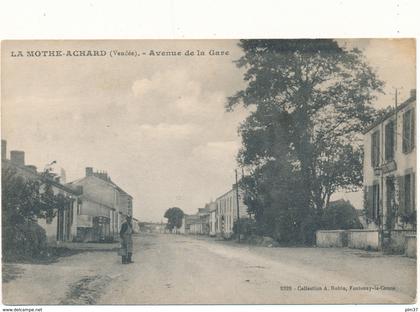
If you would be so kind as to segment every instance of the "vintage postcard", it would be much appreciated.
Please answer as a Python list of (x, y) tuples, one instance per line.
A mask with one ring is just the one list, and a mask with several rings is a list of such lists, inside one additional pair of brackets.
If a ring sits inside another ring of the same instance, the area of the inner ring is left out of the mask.
[(2, 300), (4, 305), (201, 304), (409, 304), (416, 302), (417, 233), (416, 196), (416, 39), (390, 39), (109, 40), (14, 40), (1, 42), (2, 234)]

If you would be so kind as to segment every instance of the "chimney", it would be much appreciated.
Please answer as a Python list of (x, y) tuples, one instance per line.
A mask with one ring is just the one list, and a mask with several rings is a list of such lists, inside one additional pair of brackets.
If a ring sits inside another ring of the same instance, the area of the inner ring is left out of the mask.
[(1, 154), (2, 160), (5, 160), (7, 157), (7, 141), (5, 140), (1, 140)]
[(16, 150), (10, 152), (10, 159), (13, 164), (20, 166), (24, 166), (25, 164), (25, 155), (24, 151), (16, 151)]
[(410, 98), (416, 98), (416, 89), (411, 89), (410, 92)]
[(86, 178), (88, 176), (92, 176), (93, 174), (93, 168), (91, 167), (86, 167), (85, 170), (86, 174)]

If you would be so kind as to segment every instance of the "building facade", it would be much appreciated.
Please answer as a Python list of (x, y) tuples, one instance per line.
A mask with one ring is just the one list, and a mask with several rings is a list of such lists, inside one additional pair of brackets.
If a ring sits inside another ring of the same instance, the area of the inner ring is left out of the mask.
[(410, 98), (368, 128), (364, 133), (364, 162), (363, 166), (364, 184), (364, 205), (368, 228), (378, 230), (383, 244), (401, 244), (405, 234), (416, 230), (416, 194), (415, 190), (416, 178), (416, 124), (416, 92), (412, 89)]
[(190, 215), (184, 214), (181, 228), (180, 229), (180, 233), (185, 234), (199, 234), (201, 230), (200, 216), (198, 214)]
[(209, 235), (212, 236), (216, 236), (217, 230), (217, 206), (216, 202), (213, 201), (205, 205), (205, 208), (207, 208), (209, 213), (209, 219), (208, 217), (209, 223)]
[[(235, 221), (238, 217), (237, 196), (236, 187), (233, 185), (232, 189), (227, 192), (216, 199), (216, 218), (215, 231), (216, 235), (228, 238), (233, 235), (233, 226)], [(239, 195), (238, 193), (239, 201), (239, 218), (248, 217), (247, 207), (243, 201), (243, 191), (239, 189)]]
[(113, 182), (106, 172), (94, 172), (92, 167), (87, 167), (85, 177), (67, 184), (70, 187), (80, 191), (81, 195), (79, 201), (80, 205), (77, 214), (78, 221), (77, 238), (78, 241), (110, 241), (118, 238), (120, 226), (127, 216), (132, 216), (132, 197)]

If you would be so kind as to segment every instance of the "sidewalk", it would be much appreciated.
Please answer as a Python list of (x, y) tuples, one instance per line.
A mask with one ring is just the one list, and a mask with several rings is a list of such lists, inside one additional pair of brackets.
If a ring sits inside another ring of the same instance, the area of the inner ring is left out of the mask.
[(53, 242), (55, 243), (49, 245), (50, 247), (61, 248), (66, 248), (71, 250), (92, 251), (116, 251), (120, 247), (120, 243), (119, 242), (107, 243), (93, 243), (73, 242)]

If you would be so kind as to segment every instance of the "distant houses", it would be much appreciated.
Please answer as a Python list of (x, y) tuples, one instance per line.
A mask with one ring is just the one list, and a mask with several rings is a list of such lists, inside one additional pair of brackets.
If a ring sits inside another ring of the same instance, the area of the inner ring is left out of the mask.
[[(229, 191), (221, 195), (214, 201), (207, 203), (204, 208), (198, 208), (197, 213), (192, 215), (184, 215), (183, 221), (179, 233), (184, 234), (205, 235), (229, 238), (233, 235), (233, 226), (238, 217), (237, 195), (235, 185), (233, 185)], [(243, 191), (239, 190), (238, 199), (239, 197), (239, 218), (245, 218), (250, 217), (247, 211), (247, 207), (243, 201)]]
[[(13, 169), (17, 175), (24, 177), (25, 179), (38, 180), (42, 182), (48, 182), (52, 187), (54, 194), (61, 194), (70, 199), (70, 204), (64, 209), (58, 209), (54, 219), (38, 219), (37, 222), (46, 232), (48, 243), (65, 242), (107, 242), (117, 239), (120, 227), (127, 216), (132, 216), (133, 210), (133, 198), (112, 181), (106, 172), (94, 172), (92, 167), (86, 168), (86, 176), (70, 183), (66, 183), (63, 170), (61, 176), (46, 175), (38, 171), (35, 166), (25, 164), (25, 153), (21, 151), (10, 151), (10, 159), (7, 158), (7, 142), (2, 139), (2, 167)], [(137, 220), (133, 219), (135, 229), (138, 228)]]

